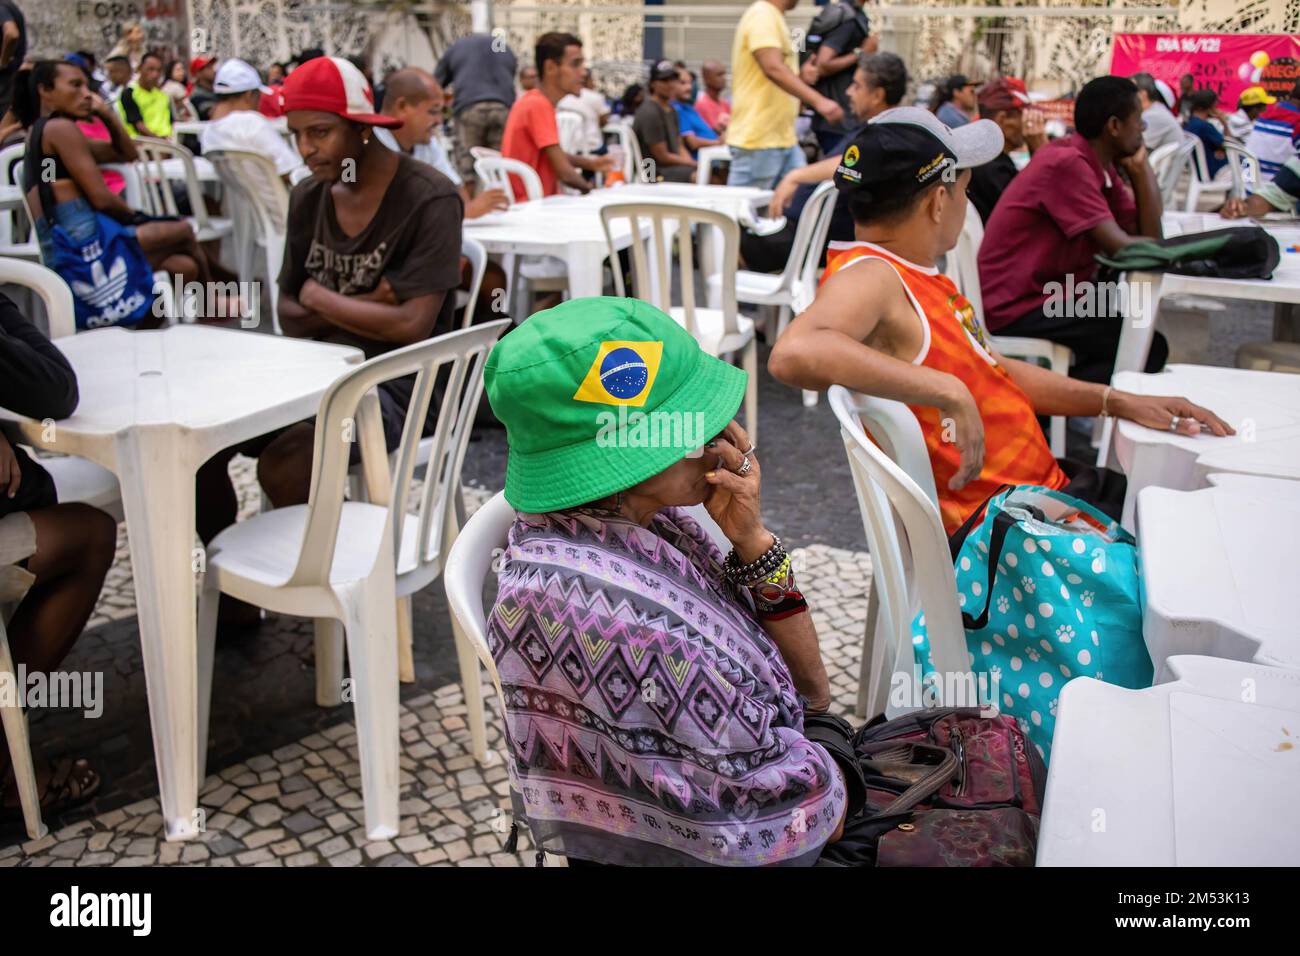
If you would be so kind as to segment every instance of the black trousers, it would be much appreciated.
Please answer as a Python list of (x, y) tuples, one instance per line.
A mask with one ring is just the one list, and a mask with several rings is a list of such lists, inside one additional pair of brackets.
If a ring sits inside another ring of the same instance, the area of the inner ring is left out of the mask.
[[(1074, 363), (1069, 371), (1072, 378), (1102, 384), (1109, 384), (1114, 371), (1115, 359), (1124, 320), (1115, 316), (1085, 318), (1069, 316), (1048, 317), (1041, 307), (996, 330), (994, 334), (1040, 338), (1066, 346), (1074, 352)], [(1156, 372), (1164, 367), (1168, 354), (1168, 343), (1159, 332), (1154, 332), (1145, 371)]]

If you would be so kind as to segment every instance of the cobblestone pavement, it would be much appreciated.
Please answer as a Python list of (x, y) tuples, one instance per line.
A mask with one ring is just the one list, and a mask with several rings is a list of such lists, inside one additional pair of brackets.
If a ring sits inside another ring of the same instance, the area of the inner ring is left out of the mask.
[[(104, 713), (94, 721), (66, 709), (31, 712), (32, 749), (47, 756), (86, 756), (101, 773), (104, 783), (92, 803), (48, 822), (52, 834), (28, 843), (19, 822), (0, 821), (0, 866), (176, 864), (237, 865), (409, 865), (413, 864), (512, 865), (533, 860), (523, 840), (518, 856), (501, 853), (508, 801), (502, 762), (479, 768), (471, 757), (445, 596), (437, 582), (414, 598), (416, 684), (402, 687), (403, 796), (401, 836), (373, 846), (365, 841), (350, 707), (318, 708), (314, 699), (314, 652), (310, 621), (270, 615), (253, 635), (218, 639), (207, 779), (201, 799), (208, 827), (201, 839), (182, 844), (163, 843), (141, 655), (135, 623), (135, 599), (124, 530), (120, 530), (119, 552), (94, 615), (62, 669), (104, 673)], [(813, 410), (766, 374), (764, 353), (760, 360), (761, 458), (764, 470), (764, 512), (769, 525), (790, 545), (804, 549), (803, 582), (812, 607), (839, 712), (850, 714), (854, 701), (870, 564), (838, 428), (824, 400)], [(1204, 362), (1230, 365), (1237, 342), (1270, 337), (1271, 310), (1261, 307), (1235, 307), (1212, 316)], [(505, 433), (482, 427), (468, 450), (464, 475), (474, 507), (504, 483)], [(238, 458), (234, 467), (245, 516), (256, 507), (251, 463)], [(489, 691), (489, 746), (502, 743), (494, 699)], [(1071, 432), (1072, 454), (1088, 455), (1087, 442)]]

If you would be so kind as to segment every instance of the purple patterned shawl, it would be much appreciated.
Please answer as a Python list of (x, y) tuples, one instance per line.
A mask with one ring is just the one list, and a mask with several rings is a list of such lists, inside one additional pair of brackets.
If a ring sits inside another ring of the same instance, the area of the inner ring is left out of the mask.
[(812, 864), (833, 831), (846, 803), (826, 750), (804, 738), (802, 703), (776, 646), (721, 579), (721, 554), (687, 512), (672, 507), (658, 514), (648, 530), (629, 522), (565, 513), (519, 516), (511, 530), (498, 596), (488, 622), (488, 638), (505, 694), (510, 771), (517, 814), (525, 818), (537, 843), (551, 853), (612, 864), (717, 865)]

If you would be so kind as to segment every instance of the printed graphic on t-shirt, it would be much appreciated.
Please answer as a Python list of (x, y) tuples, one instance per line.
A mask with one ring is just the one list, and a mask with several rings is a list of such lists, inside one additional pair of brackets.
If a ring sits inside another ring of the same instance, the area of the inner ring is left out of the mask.
[(360, 294), (372, 291), (378, 283), (385, 262), (388, 245), (387, 241), (382, 242), (370, 252), (347, 254), (341, 254), (313, 238), (305, 262), (305, 269), (316, 281), (326, 288), (344, 295)]
[(982, 325), (979, 321), (972, 305), (965, 296), (958, 292), (947, 297), (947, 305), (973, 345), (982, 357), (992, 365), (997, 364), (992, 354), (992, 349)]

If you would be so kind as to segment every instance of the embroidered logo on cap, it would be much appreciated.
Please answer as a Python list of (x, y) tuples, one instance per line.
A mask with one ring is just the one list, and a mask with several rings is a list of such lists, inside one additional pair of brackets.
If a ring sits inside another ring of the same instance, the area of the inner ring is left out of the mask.
[(602, 343), (590, 368), (574, 395), (573, 400), (606, 405), (640, 407), (644, 405), (657, 376), (663, 349), (663, 342), (608, 341)]

